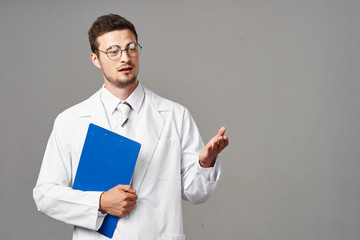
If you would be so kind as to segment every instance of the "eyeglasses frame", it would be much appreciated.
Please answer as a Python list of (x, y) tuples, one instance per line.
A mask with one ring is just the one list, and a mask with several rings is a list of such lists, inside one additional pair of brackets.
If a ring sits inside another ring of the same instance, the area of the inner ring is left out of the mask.
[[(125, 49), (121, 49), (121, 47), (117, 45), (113, 45), (107, 48), (108, 51), (112, 46), (118, 46), (120, 49), (120, 53), (119, 57), (115, 59), (111, 59), (109, 56), (107, 51), (103, 51), (99, 49), (94, 49), (96, 50), (103, 53), (107, 55), (107, 56), (110, 60), (115, 61), (121, 58), (123, 50), (124, 51), (125, 51), (128, 56), (131, 57), (138, 57), (140, 55), (142, 48), (142, 47), (139, 43), (135, 42), (132, 42), (128, 43)], [(133, 43), (134, 43), (138, 46), (140, 50), (137, 56), (133, 56), (129, 55), (128, 50), (129, 50), (128, 46)]]

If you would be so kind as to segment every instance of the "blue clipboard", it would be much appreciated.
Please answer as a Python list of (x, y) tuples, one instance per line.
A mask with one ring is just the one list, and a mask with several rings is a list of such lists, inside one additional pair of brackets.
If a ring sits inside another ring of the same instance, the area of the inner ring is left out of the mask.
[[(88, 191), (106, 191), (120, 184), (126, 185), (130, 184), (141, 146), (141, 144), (137, 142), (98, 126), (94, 124), (90, 124), (88, 130), (82, 151), (73, 186), (73, 189)], [(112, 238), (118, 221), (118, 217), (107, 214), (98, 232), (109, 238)]]

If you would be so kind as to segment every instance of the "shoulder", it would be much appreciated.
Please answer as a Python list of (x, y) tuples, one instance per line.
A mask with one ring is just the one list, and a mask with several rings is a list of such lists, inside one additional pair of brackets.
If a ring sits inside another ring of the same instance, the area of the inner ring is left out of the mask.
[(99, 99), (100, 91), (101, 90), (99, 90), (87, 99), (68, 108), (62, 112), (58, 115), (55, 121), (55, 123), (69, 123), (73, 122), (82, 117), (90, 116), (92, 113), (94, 104), (97, 99)]

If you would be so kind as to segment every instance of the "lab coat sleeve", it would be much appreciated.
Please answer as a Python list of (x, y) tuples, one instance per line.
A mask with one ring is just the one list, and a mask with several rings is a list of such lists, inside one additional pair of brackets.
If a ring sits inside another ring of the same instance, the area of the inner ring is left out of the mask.
[(202, 169), (200, 165), (198, 156), (200, 152), (204, 147), (204, 145), (198, 129), (188, 110), (186, 108), (183, 115), (183, 119), (181, 133), (182, 159), (181, 165), (182, 179), (182, 198), (195, 204), (202, 203), (208, 200), (215, 190), (216, 187), (221, 175), (221, 163), (218, 157), (214, 166), (210, 169)]
[(72, 184), (72, 166), (70, 145), (66, 136), (69, 132), (63, 121), (61, 122), (58, 117), (55, 121), (54, 128), (50, 136), (45, 152), (37, 183), (33, 191), (33, 196), (38, 210), (53, 218), (64, 222), (70, 224), (94, 230), (97, 230), (101, 225), (105, 215), (98, 212), (99, 204), (99, 199), (102, 192), (89, 192), (74, 190), (70, 187)]

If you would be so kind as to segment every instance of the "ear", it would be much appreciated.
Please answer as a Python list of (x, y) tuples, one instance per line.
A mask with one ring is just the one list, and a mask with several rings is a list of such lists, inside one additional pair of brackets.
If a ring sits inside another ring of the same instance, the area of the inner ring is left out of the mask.
[(90, 55), (91, 58), (93, 63), (95, 66), (96, 67), (101, 69), (102, 68), (99, 60), (97, 55), (96, 54), (92, 52)]

